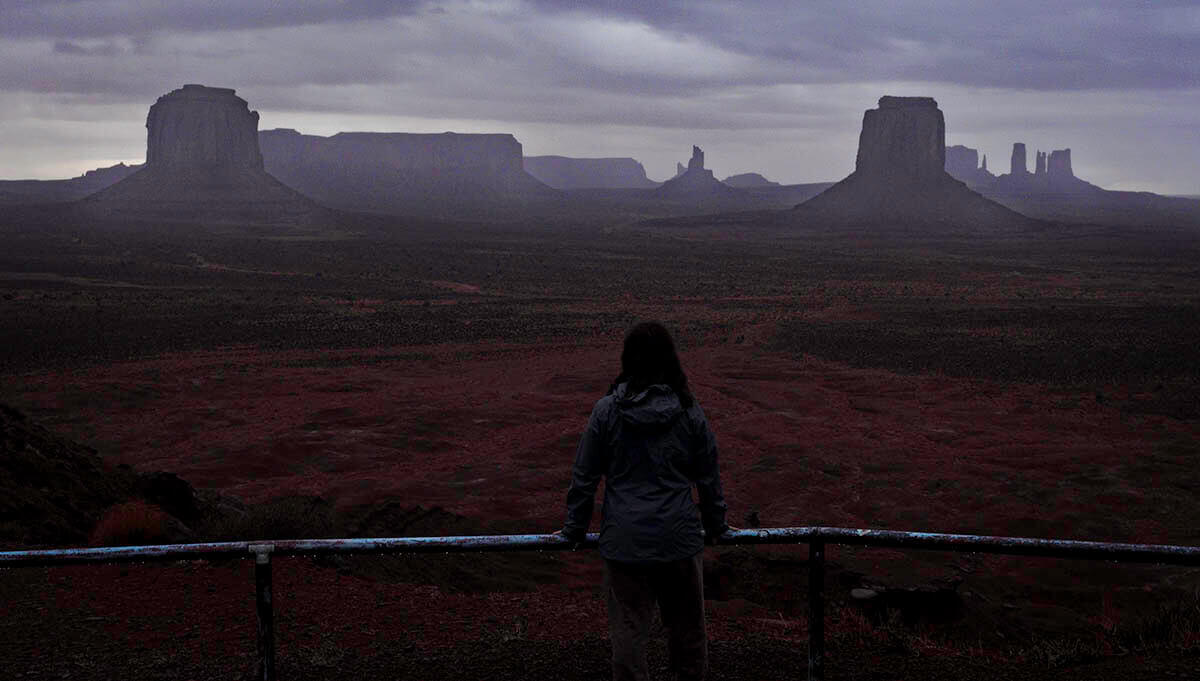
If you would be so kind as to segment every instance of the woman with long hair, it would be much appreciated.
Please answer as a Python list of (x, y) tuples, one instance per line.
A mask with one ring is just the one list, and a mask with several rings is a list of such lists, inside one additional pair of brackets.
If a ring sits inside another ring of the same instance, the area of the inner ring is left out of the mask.
[[(704, 611), (702, 550), (707, 536), (711, 542), (731, 529), (725, 522), (726, 508), (718, 470), (716, 442), (702, 411), (691, 392), (669, 331), (658, 322), (643, 322), (627, 333), (621, 355), (621, 371), (604, 397), (596, 403), (578, 448), (567, 498), (567, 519), (560, 534), (569, 541), (583, 541), (590, 523), (599, 479), (605, 478), (599, 545), (604, 559), (614, 681), (649, 679), (645, 650), (656, 603), (668, 636), (671, 669), (678, 679), (701, 680), (708, 664)], [(699, 504), (693, 500), (692, 487), (696, 487)]]

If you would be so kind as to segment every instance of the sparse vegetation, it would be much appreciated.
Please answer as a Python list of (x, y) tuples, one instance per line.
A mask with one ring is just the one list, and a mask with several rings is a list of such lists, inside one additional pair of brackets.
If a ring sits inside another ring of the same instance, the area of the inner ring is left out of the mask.
[(90, 536), (89, 544), (93, 546), (128, 546), (166, 543), (169, 539), (168, 530), (169, 516), (159, 508), (140, 500), (136, 500), (116, 505), (105, 511)]

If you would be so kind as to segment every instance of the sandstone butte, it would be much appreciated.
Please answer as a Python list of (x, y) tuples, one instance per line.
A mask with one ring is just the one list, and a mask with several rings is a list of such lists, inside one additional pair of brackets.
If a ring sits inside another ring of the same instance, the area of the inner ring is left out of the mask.
[(85, 199), (83, 204), (95, 210), (128, 213), (151, 213), (183, 218), (231, 214), (240, 217), (270, 218), (309, 212), (318, 209), (315, 203), (279, 182), (265, 171), (258, 141), (258, 113), (249, 109), (247, 102), (230, 89), (189, 84), (161, 96), (150, 108), (146, 119), (147, 136), (146, 165), (123, 180)]
[(957, 228), (1009, 228), (1029, 225), (1030, 220), (983, 197), (946, 172), (945, 121), (935, 100), (928, 97), (905, 97), (883, 96), (876, 109), (867, 110), (864, 115), (854, 172), (821, 194), (797, 206), (793, 213), (797, 219), (818, 224), (846, 223), (907, 228), (933, 224)]

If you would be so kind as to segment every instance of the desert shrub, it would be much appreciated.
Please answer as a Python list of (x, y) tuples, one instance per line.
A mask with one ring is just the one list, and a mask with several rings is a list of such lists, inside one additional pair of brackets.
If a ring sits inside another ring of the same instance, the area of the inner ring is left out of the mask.
[(165, 543), (168, 539), (168, 515), (157, 507), (140, 500), (136, 500), (110, 507), (103, 515), (91, 533), (89, 543), (94, 546), (121, 546)]

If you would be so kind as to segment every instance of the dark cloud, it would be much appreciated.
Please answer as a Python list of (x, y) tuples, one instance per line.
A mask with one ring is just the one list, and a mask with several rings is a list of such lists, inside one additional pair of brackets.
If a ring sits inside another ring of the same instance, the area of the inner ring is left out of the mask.
[(745, 3), (644, 2), (629, 0), (583, 3), (571, 1), (534, 0), (541, 9), (558, 13), (590, 12), (644, 22), (661, 30), (694, 37), (733, 52), (794, 65), (808, 82), (848, 82), (894, 80), (934, 81), (979, 86), (1054, 90), (1108, 88), (1180, 88), (1200, 86), (1196, 57), (1200, 52), (1200, 7), (1194, 2), (1083, 2), (1079, 0), (982, 2), (955, 0), (904, 2), (886, 0), (793, 2), (781, 0)]
[(410, 13), (425, 3), (414, 0), (241, 0), (189, 0), (154, 2), (134, 0), (6, 0), (0, 6), (0, 37), (84, 38), (142, 34), (164, 31), (216, 31), (318, 24), (383, 18)]
[[(1192, 2), (1156, 2), (1152, 3), (1019, 0), (1001, 3), (980, 3), (957, 0), (898, 2), (884, 0), (795, 2), (772, 0), (750, 3), (697, 3), (683, 0), (581, 2), (574, 0), (533, 0), (534, 11), (562, 15), (585, 15), (643, 23), (676, 38), (694, 40), (791, 71), (793, 82), (856, 82), (866, 80), (923, 80), (980, 86), (1042, 89), (1147, 88), (1197, 87), (1200, 73), (1194, 63), (1200, 51), (1200, 9)], [(128, 0), (11, 0), (0, 6), (0, 36), (62, 39), (61, 46), (77, 45), (81, 39), (169, 32), (215, 32), (375, 20), (427, 11), (430, 15), (450, 12), (417, 0), (307, 0), (301, 3), (272, 0), (206, 0), (202, 2), (143, 2)]]

